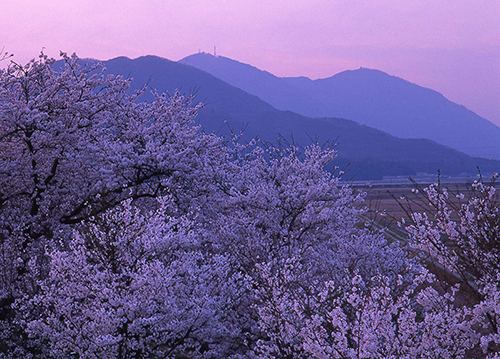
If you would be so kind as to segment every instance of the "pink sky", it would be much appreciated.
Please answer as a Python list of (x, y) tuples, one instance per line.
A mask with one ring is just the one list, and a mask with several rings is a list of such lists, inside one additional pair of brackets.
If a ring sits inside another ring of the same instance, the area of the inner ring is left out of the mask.
[(441, 92), (449, 99), (465, 106), (500, 126), (500, 0), (494, 0), (207, 0), (16, 0), (0, 2), (0, 47), (15, 55), (13, 60), (22, 63), (38, 55), (43, 47), (48, 55), (57, 57), (59, 50), (104, 60), (118, 56), (136, 57), (148, 54), (158, 55), (172, 60), (178, 60), (199, 50), (209, 52), (216, 46), (218, 54), (251, 64), (279, 76), (307, 76), (311, 78), (324, 78), (344, 70), (362, 67), (375, 68)]

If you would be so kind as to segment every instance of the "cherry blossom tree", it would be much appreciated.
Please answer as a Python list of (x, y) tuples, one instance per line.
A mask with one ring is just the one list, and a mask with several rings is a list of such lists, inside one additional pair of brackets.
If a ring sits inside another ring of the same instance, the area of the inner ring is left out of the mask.
[(425, 211), (418, 211), (411, 213), (412, 222), (406, 228), (415, 247), (421, 250), (452, 273), (466, 291), (472, 296), (471, 300), (474, 305), (475, 324), (482, 328), (481, 346), (484, 352), (495, 358), (500, 355), (500, 255), (500, 217), (498, 197), (494, 183), (499, 175), (494, 175), (490, 184), (485, 184), (482, 178), (474, 182), (468, 194), (452, 191), (437, 183), (425, 188), (417, 185), (415, 192), (423, 197)]
[(354, 270), (366, 279), (378, 274), (394, 279), (399, 273), (411, 278), (412, 272), (406, 272), (408, 261), (399, 247), (389, 244), (381, 233), (372, 233), (360, 223), (359, 216), (364, 211), (358, 208), (364, 196), (347, 185), (340, 184), (339, 179), (323, 169), (334, 159), (336, 152), (332, 149), (322, 150), (317, 146), (310, 146), (301, 156), (293, 148), (284, 151), (271, 148), (269, 154), (259, 149), (247, 154), (235, 167), (227, 171), (227, 182), (234, 184), (226, 189), (227, 196), (223, 198), (221, 222), (219, 226), (221, 245), (234, 257), (233, 264), (249, 277), (252, 292), (244, 300), (242, 308), (246, 310), (244, 317), (259, 324), (254, 337), (257, 353), (266, 353), (263, 348), (274, 347), (269, 357), (307, 357), (304, 347), (304, 338), (298, 334), (306, 324), (307, 316), (297, 314), (293, 308), (300, 304), (307, 311), (315, 312), (314, 305), (322, 288), (328, 283), (334, 282), (341, 286)]
[(41, 287), (37, 294), (18, 302), (19, 310), (24, 316), (28, 334), (41, 347), (48, 342), (46, 355), (53, 356), (76, 354), (79, 358), (140, 358), (173, 357), (177, 355), (220, 357), (231, 344), (230, 338), (236, 331), (231, 326), (232, 296), (237, 294), (239, 278), (231, 270), (228, 257), (203, 250), (204, 232), (200, 226), (183, 216), (175, 218), (165, 217), (165, 206), (170, 200), (161, 199), (162, 204), (156, 211), (148, 213), (130, 205), (130, 201), (82, 224), (68, 249), (50, 252), (51, 270), (47, 278), (40, 282)]
[(11, 309), (12, 302), (23, 293), (36, 291), (37, 281), (48, 275), (50, 258), (46, 251), (66, 248), (72, 239), (72, 227), (86, 220), (115, 207), (127, 199), (138, 201), (167, 195), (172, 198), (171, 209), (185, 212), (203, 207), (212, 188), (215, 165), (225, 161), (226, 153), (218, 137), (201, 133), (192, 123), (198, 108), (177, 93), (171, 97), (157, 95), (152, 103), (137, 102), (138, 93), (129, 93), (129, 81), (119, 76), (108, 75), (97, 65), (79, 66), (77, 57), (63, 54), (60, 66), (42, 54), (38, 60), (33, 60), (24, 66), (12, 63), (0, 72), (0, 191), (1, 299), (3, 324), (8, 323), (5, 336), (7, 341), (17, 336), (20, 342), (24, 342), (22, 335), (12, 334), (11, 326), (14, 314)]
[(10, 213), (18, 208), (19, 221), (30, 223), (24, 230), (28, 240), (54, 235), (55, 227), (60, 224), (73, 224), (113, 206), (125, 199), (155, 196), (160, 193), (172, 193), (180, 205), (187, 196), (191, 200), (197, 196), (187, 192), (212, 174), (206, 172), (212, 162), (220, 161), (224, 151), (220, 147), (220, 139), (214, 136), (201, 134), (192, 123), (198, 108), (190, 106), (190, 101), (177, 94), (172, 97), (157, 96), (153, 103), (136, 103), (138, 94), (129, 94), (129, 80), (99, 72), (97, 66), (79, 67), (76, 56), (70, 57), (63, 54), (64, 70), (54, 70), (54, 61), (42, 55), (39, 61), (34, 60), (25, 66), (14, 64), (2, 71), (0, 93), (1, 119), (0, 136), (2, 175), (0, 203)]

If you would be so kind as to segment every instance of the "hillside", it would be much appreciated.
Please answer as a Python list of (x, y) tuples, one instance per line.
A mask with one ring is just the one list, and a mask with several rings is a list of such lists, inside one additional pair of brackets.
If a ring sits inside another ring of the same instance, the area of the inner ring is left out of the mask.
[[(256, 137), (266, 141), (275, 142), (280, 135), (300, 146), (306, 146), (316, 139), (320, 144), (329, 140), (338, 143), (339, 155), (335, 164), (341, 167), (349, 166), (348, 176), (358, 179), (374, 179), (389, 175), (411, 175), (421, 172), (436, 173), (439, 168), (444, 175), (457, 175), (465, 172), (474, 173), (478, 165), (485, 173), (500, 170), (500, 162), (473, 158), (450, 148), (440, 145), (428, 140), (406, 140), (397, 138), (386, 133), (348, 120), (336, 118), (311, 118), (288, 111), (279, 111), (260, 99), (226, 83), (207, 73), (196, 68), (153, 56), (146, 56), (133, 60), (123, 57), (105, 61), (104, 64), (110, 73), (121, 74), (133, 78), (133, 89), (148, 83), (150, 88), (165, 91), (171, 94), (177, 89), (186, 94), (196, 92), (196, 100), (204, 102), (206, 106), (200, 111), (199, 122), (206, 132), (229, 133), (228, 125), (237, 132), (246, 124), (244, 139)], [(151, 94), (147, 94), (145, 99), (150, 99)]]
[(260, 98), (280, 110), (289, 110), (310, 117), (335, 117), (346, 118), (384, 131), (399, 138), (427, 138), (473, 156), (495, 159), (500, 159), (500, 128), (466, 108), (448, 100), (438, 92), (411, 83), (402, 79), (380, 71), (362, 68), (357, 70), (345, 71), (325, 79), (313, 80), (304, 77), (292, 78), (280, 78), (249, 65), (221, 56), (215, 57), (209, 54), (201, 53), (187, 57), (178, 62), (190, 65), (210, 73), (226, 82)]

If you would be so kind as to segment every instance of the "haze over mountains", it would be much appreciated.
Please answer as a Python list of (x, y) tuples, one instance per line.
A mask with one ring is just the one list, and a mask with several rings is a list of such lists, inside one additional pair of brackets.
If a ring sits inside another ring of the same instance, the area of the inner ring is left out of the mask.
[(389, 75), (380, 71), (362, 68), (357, 70), (342, 72), (326, 79), (312, 80), (306, 77), (280, 78), (249, 65), (225, 57), (202, 53), (198, 53), (187, 57), (179, 61), (210, 73), (228, 83), (258, 97), (281, 110), (288, 110), (311, 117), (335, 117), (344, 118), (382, 130), (392, 135), (402, 138), (427, 138), (473, 156), (495, 159), (500, 159), (500, 128), (466, 108), (449, 101), (438, 92), (416, 85), (397, 77)]
[[(500, 162), (486, 159), (474, 158), (455, 150), (425, 139), (400, 139), (381, 131), (349, 120), (336, 118), (312, 118), (289, 111), (280, 111), (257, 97), (233, 86), (197, 68), (154, 56), (145, 56), (133, 60), (122, 57), (103, 62), (109, 73), (120, 74), (134, 79), (131, 87), (138, 88), (149, 82), (150, 88), (172, 94), (177, 88), (186, 95), (196, 91), (196, 100), (206, 104), (198, 116), (200, 123), (206, 132), (228, 133), (230, 127), (237, 132), (246, 124), (244, 139), (256, 137), (266, 141), (275, 142), (280, 135), (293, 140), (298, 146), (306, 146), (316, 140), (321, 144), (329, 140), (337, 142), (339, 154), (334, 164), (342, 168), (348, 166), (348, 177), (356, 179), (379, 179), (384, 176), (407, 175), (414, 175), (422, 172), (436, 174), (439, 169), (443, 175), (475, 174), (478, 165), (484, 173), (500, 171)], [(152, 95), (146, 94), (144, 99), (151, 99)], [(306, 79), (297, 79), (306, 82), (311, 81)]]

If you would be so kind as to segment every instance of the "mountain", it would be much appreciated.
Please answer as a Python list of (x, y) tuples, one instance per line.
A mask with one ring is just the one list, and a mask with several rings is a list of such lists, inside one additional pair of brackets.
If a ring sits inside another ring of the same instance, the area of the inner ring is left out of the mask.
[[(336, 118), (311, 118), (288, 111), (280, 111), (260, 99), (226, 83), (208, 73), (187, 65), (152, 56), (145, 56), (133, 60), (122, 57), (103, 62), (109, 73), (118, 74), (133, 78), (132, 90), (148, 84), (151, 89), (172, 94), (177, 89), (186, 94), (196, 93), (195, 100), (204, 102), (205, 106), (199, 113), (198, 120), (205, 131), (227, 134), (230, 126), (236, 133), (246, 124), (243, 140), (258, 137), (264, 141), (275, 142), (280, 135), (300, 146), (306, 146), (316, 140), (321, 144), (329, 140), (336, 142), (339, 154), (334, 164), (342, 168), (348, 166), (348, 176), (357, 179), (376, 179), (391, 175), (414, 175), (420, 172), (436, 173), (439, 168), (443, 175), (457, 175), (464, 172), (475, 173), (477, 165), (486, 173), (500, 170), (500, 162), (475, 158), (428, 140), (408, 140), (397, 138), (379, 130), (348, 120)], [(152, 100), (152, 94), (144, 94), (144, 100)]]
[(357, 70), (344, 71), (326, 79), (312, 80), (305, 77), (291, 78), (280, 78), (249, 65), (224, 57), (201, 53), (189, 56), (179, 61), (210, 73), (228, 83), (260, 98), (280, 110), (289, 110), (310, 117), (335, 117), (346, 118), (384, 131), (400, 138), (426, 138), (474, 156), (500, 160), (500, 128), (466, 108), (450, 101), (439, 93), (377, 70), (361, 68)]

